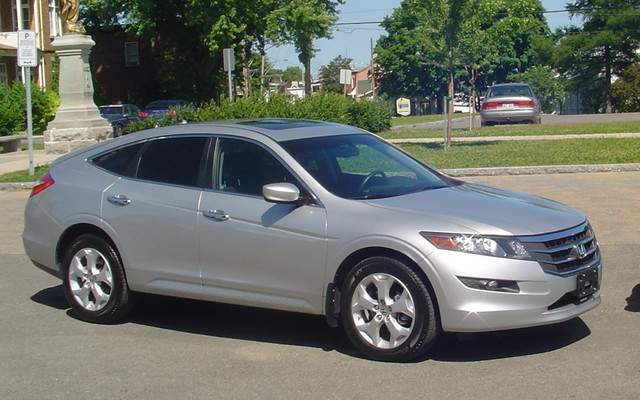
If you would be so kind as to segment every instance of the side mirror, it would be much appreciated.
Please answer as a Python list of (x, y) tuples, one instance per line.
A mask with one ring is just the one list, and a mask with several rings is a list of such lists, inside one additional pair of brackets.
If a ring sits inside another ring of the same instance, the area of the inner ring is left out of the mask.
[(276, 183), (264, 185), (262, 189), (263, 196), (266, 201), (274, 203), (282, 203), (289, 204), (298, 203), (301, 199), (300, 192), (298, 188), (294, 185), (290, 183), (284, 182), (282, 183)]

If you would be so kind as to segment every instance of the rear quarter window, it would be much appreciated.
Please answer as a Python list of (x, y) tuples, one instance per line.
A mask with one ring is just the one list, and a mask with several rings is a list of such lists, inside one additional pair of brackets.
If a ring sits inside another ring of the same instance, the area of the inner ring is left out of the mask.
[(131, 176), (130, 171), (133, 169), (129, 167), (142, 147), (142, 143), (137, 144), (117, 149), (94, 158), (91, 162), (97, 166), (118, 175)]

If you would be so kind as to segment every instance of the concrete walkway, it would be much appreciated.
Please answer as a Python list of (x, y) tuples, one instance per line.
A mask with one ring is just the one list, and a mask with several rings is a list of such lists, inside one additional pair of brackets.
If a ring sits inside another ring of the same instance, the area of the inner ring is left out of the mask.
[[(17, 151), (19, 152), (5, 153), (0, 153), (0, 175), (11, 172), (29, 169), (29, 155), (28, 151)], [(47, 155), (44, 150), (34, 150), (34, 167), (45, 165), (50, 163), (60, 156), (59, 154), (53, 155)]]

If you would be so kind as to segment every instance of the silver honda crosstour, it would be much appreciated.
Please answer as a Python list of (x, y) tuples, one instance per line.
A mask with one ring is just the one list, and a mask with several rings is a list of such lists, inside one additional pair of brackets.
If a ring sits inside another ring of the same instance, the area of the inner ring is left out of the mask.
[(333, 326), (341, 325), (354, 346), (368, 358), (389, 361), (408, 361), (425, 356), (442, 332), (478, 332), (536, 326), (568, 320), (600, 304), (601, 261), (597, 241), (585, 215), (569, 207), (530, 195), (465, 182), (449, 178), (374, 135), (350, 126), (306, 120), (261, 119), (172, 126), (143, 131), (102, 142), (60, 157), (34, 187), (26, 207), (23, 240), (26, 253), (36, 266), (62, 279), (64, 293), (77, 317), (90, 322), (109, 323), (125, 318), (140, 292), (321, 315)]

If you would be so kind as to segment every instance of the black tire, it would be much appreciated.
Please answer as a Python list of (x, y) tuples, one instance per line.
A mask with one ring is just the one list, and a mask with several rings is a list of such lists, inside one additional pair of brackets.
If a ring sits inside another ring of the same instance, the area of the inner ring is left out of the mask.
[[(341, 297), (341, 321), (347, 336), (358, 350), (368, 358), (381, 361), (404, 362), (410, 361), (425, 355), (438, 339), (439, 331), (432, 294), (421, 278), (407, 265), (395, 259), (386, 257), (372, 257), (359, 262), (346, 278)], [(379, 288), (386, 288), (387, 294), (379, 294)]]
[(124, 128), (123, 125), (119, 124), (117, 124), (114, 128), (114, 137), (120, 137), (122, 136), (124, 132)]
[(127, 284), (122, 264), (118, 255), (112, 245), (101, 237), (93, 234), (83, 234), (73, 241), (65, 253), (62, 269), (64, 293), (73, 311), (83, 320), (96, 323), (113, 323), (123, 318), (130, 310), (132, 306), (132, 297)]

